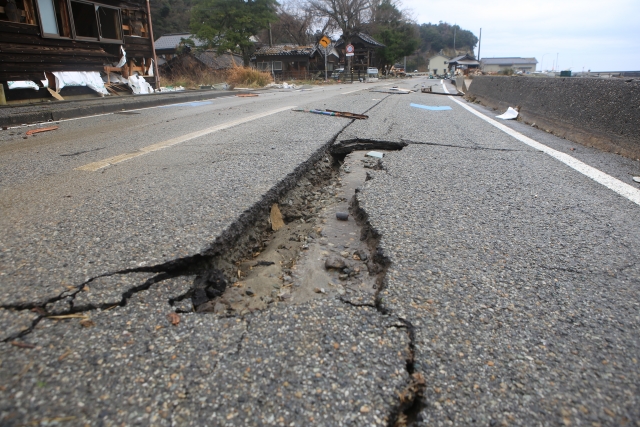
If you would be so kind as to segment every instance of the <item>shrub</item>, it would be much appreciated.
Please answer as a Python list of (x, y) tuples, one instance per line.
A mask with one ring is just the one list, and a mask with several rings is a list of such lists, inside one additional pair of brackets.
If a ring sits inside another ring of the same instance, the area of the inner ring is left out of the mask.
[(247, 67), (235, 67), (227, 71), (227, 83), (232, 86), (237, 87), (237, 86), (244, 87), (263, 87), (272, 82), (272, 78), (269, 73), (260, 71)]

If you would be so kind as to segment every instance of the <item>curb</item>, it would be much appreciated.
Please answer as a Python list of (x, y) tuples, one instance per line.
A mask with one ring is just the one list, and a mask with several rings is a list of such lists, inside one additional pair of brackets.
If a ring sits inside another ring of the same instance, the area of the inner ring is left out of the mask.
[[(102, 98), (74, 101), (60, 101), (52, 104), (27, 106), (22, 105), (14, 106), (0, 107), (0, 126), (11, 126), (54, 121), (124, 111), (185, 102), (190, 102), (216, 98), (236, 94), (249, 93), (244, 91), (223, 91), (202, 90), (186, 93), (182, 92), (176, 93), (141, 95), (126, 97)], [(19, 110), (14, 113), (10, 110)]]

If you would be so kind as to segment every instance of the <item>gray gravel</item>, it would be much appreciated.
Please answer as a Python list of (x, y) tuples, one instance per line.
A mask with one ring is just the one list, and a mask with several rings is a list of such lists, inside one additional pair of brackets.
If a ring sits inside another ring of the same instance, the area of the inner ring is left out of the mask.
[(0, 309), (0, 341), (4, 341), (20, 334), (30, 329), (39, 316), (38, 314), (32, 311), (24, 310), (4, 309)]
[(190, 277), (164, 281), (134, 295), (124, 307), (86, 312), (86, 317), (63, 320), (43, 320), (25, 340), (33, 349), (0, 344), (0, 421), (9, 426), (43, 422), (48, 419), (68, 419), (67, 425), (99, 424), (104, 426), (125, 424), (180, 425), (285, 425), (354, 426), (387, 425), (389, 415), (397, 405), (397, 396), (406, 386), (408, 375), (404, 365), (410, 356), (408, 333), (393, 321), (369, 307), (356, 308), (334, 299), (326, 299), (299, 306), (278, 307), (241, 318), (220, 318), (212, 314), (179, 313), (179, 324), (172, 325), (167, 315), (174, 311), (167, 301), (184, 293), (191, 285)]

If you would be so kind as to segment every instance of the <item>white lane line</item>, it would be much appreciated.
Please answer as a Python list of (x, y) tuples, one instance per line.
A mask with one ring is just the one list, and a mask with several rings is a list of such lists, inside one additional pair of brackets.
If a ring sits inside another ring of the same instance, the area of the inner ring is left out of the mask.
[(139, 149), (134, 152), (126, 153), (108, 158), (100, 161), (94, 162), (75, 168), (75, 170), (90, 171), (96, 171), (108, 166), (112, 165), (159, 150), (179, 144), (186, 141), (241, 124), (295, 108), (295, 106), (288, 106), (277, 109), (253, 115), (194, 132), (164, 141), (159, 142)]
[[(452, 97), (451, 99), (473, 114), (511, 136), (535, 149), (539, 150), (547, 154), (604, 186), (633, 202), (640, 205), (640, 190), (613, 177), (595, 168), (584, 163), (569, 155), (551, 148), (528, 137), (488, 117), (462, 102)], [(443, 83), (444, 92), (449, 93)]]

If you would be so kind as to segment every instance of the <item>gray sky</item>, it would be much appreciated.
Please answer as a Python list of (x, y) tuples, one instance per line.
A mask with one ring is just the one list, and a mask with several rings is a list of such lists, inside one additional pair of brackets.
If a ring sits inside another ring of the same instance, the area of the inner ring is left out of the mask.
[(558, 55), (558, 69), (605, 71), (640, 71), (640, 0), (533, 0), (402, 0), (403, 7), (409, 9), (418, 23), (437, 23), (441, 21), (458, 24), (461, 28), (472, 31), (477, 37), (482, 27), (481, 57), (535, 57), (544, 69), (551, 69)]

